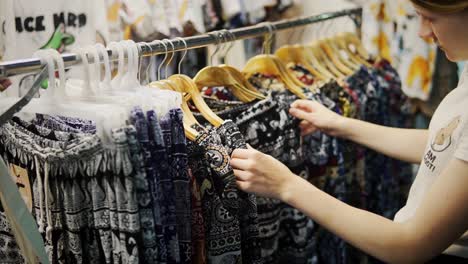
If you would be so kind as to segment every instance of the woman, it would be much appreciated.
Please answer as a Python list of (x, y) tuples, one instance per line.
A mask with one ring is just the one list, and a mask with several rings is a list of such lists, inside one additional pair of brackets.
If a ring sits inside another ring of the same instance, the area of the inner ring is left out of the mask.
[[(296, 175), (278, 161), (253, 149), (233, 151), (231, 164), (235, 170), (238, 186), (242, 190), (260, 195), (279, 199), (302, 211), (318, 223), (356, 247), (386, 262), (397, 263), (407, 262), (411, 263), (447, 261), (451, 263), (458, 261), (468, 263), (468, 234), (464, 244), (463, 237), (468, 225), (468, 67), (461, 78), (458, 88), (453, 91), (442, 101), (432, 119), (429, 130), (401, 129), (389, 128), (339, 116), (316, 102), (300, 100), (291, 105), (290, 114), (302, 120), (301, 127), (303, 134), (309, 134), (319, 130), (331, 135), (354, 141), (391, 157), (410, 162), (421, 164), (418, 174), (413, 184), (405, 207), (398, 212), (393, 221), (366, 211), (352, 207), (330, 196)], [(451, 61), (468, 60), (468, 0), (411, 0), (421, 18), (420, 36), (424, 38), (433, 38)]]

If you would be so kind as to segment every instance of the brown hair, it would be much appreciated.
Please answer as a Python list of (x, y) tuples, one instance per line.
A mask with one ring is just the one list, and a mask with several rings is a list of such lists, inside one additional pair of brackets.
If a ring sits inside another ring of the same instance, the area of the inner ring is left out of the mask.
[(468, 8), (468, 0), (409, 0), (412, 2), (417, 5), (427, 9), (432, 12), (439, 13), (455, 13), (464, 10)]

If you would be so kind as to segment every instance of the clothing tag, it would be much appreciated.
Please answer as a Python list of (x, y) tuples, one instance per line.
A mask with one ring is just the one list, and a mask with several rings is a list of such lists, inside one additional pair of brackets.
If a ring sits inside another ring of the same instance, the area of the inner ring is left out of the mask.
[(27, 209), (28, 207), (29, 212), (32, 212), (32, 192), (27, 170), (19, 166), (12, 164), (10, 164), (10, 174), (14, 183), (16, 183), (16, 187), (17, 186), (22, 198), (26, 204)]

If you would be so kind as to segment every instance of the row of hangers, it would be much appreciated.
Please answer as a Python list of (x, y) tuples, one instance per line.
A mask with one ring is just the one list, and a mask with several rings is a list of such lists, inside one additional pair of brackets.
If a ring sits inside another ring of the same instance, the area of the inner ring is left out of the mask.
[[(322, 39), (306, 45), (286, 45), (278, 49), (275, 54), (271, 54), (271, 47), (276, 28), (270, 23), (265, 23), (269, 31), (269, 37), (265, 38), (263, 46), (264, 54), (258, 55), (248, 60), (242, 71), (225, 64), (213, 66), (213, 56), (218, 52), (221, 42), (232, 42), (236, 39), (231, 32), (226, 30), (210, 33), (217, 41), (216, 49), (210, 60), (211, 65), (201, 69), (193, 79), (185, 75), (180, 75), (180, 62), (179, 66), (179, 73), (150, 84), (151, 86), (180, 92), (184, 94), (184, 100), (181, 107), (184, 113), (184, 124), (187, 137), (192, 141), (199, 135), (194, 126), (202, 127), (197, 121), (190, 109), (188, 102), (192, 101), (197, 109), (206, 120), (215, 127), (219, 127), (224, 121), (207, 106), (200, 91), (205, 87), (212, 87), (221, 86), (227, 88), (239, 101), (249, 102), (266, 98), (249, 83), (248, 78), (257, 73), (277, 76), (287, 89), (302, 99), (306, 98), (303, 87), (313, 91), (318, 87), (308, 87), (299, 81), (287, 67), (288, 62), (300, 64), (310, 71), (316, 79), (326, 82), (333, 80), (339, 81), (355, 72), (362, 65), (370, 66), (368, 54), (359, 38), (353, 33), (343, 33), (330, 38)], [(166, 47), (166, 54), (161, 66), (166, 62), (169, 53), (171, 53), (168, 63), (172, 60), (175, 49), (173, 45), (171, 52), (166, 44), (173, 44), (164, 39), (161, 43)], [(225, 52), (224, 58), (231, 48), (232, 44)], [(184, 43), (186, 47), (183, 59), (187, 51), (187, 44)]]
[[(76, 50), (77, 55), (82, 62), (83, 79), (66, 79), (65, 63), (62, 56), (55, 50), (40, 50), (33, 56), (40, 58), (42, 64), (46, 64), (48, 75), (48, 88), (41, 91), (41, 98), (34, 98), (18, 113), (24, 119), (32, 119), (38, 113), (56, 116), (68, 116), (95, 121), (98, 136), (107, 144), (112, 144), (111, 129), (125, 126), (132, 108), (139, 105), (144, 111), (167, 109), (179, 105), (184, 113), (184, 127), (187, 137), (191, 140), (197, 139), (198, 133), (194, 126), (200, 126), (186, 103), (191, 100), (203, 116), (217, 128), (224, 122), (206, 105), (200, 91), (205, 86), (226, 86), (240, 101), (249, 102), (266, 98), (248, 82), (248, 78), (255, 73), (271, 74), (278, 76), (288, 89), (300, 98), (305, 98), (303, 90), (304, 85), (297, 80), (287, 68), (286, 63), (294, 62), (302, 64), (317, 78), (321, 80), (338, 79), (363, 64), (368, 65), (368, 55), (357, 37), (352, 34), (343, 34), (333, 38), (317, 41), (308, 45), (286, 45), (277, 50), (275, 54), (269, 54), (273, 37), (274, 29), (271, 24), (267, 24), (271, 35), (264, 44), (269, 53), (256, 56), (250, 59), (241, 71), (229, 65), (209, 66), (201, 70), (193, 79), (181, 73), (181, 64), (187, 52), (187, 44), (180, 38), (186, 45), (185, 53), (178, 65), (178, 74), (167, 77), (167, 66), (173, 58), (175, 49), (173, 45), (172, 52), (167, 49), (168, 44), (174, 45), (168, 40), (159, 41), (166, 46), (164, 62), (158, 67), (158, 81), (145, 86), (141, 85), (141, 51), (134, 41), (112, 42), (107, 48), (100, 44)], [(1, 96), (0, 101), (1, 113), (17, 102), (18, 98)], [(108, 49), (118, 55), (117, 74), (113, 77)], [(216, 33), (227, 41), (236, 39), (228, 30)], [(170, 55), (169, 61), (166, 65), (166, 78), (161, 80), (161, 68)], [(51, 216), (47, 212), (45, 216), (50, 227)], [(89, 63), (88, 57), (93, 57), (93, 63)], [(102, 66), (104, 66), (104, 74), (102, 77)], [(46, 202), (48, 192), (44, 193)], [(155, 87), (160, 89), (151, 89), (147, 87)]]
[[(270, 54), (273, 38), (276, 30), (272, 23), (265, 23), (270, 33), (264, 42), (264, 54), (258, 55), (248, 60), (242, 71), (226, 64), (214, 66), (211, 58), (211, 65), (200, 70), (194, 78), (181, 74), (181, 64), (186, 56), (188, 48), (184, 39), (178, 38), (185, 46), (184, 53), (178, 65), (178, 73), (167, 77), (168, 66), (173, 60), (175, 49), (173, 42), (167, 39), (155, 41), (147, 45), (151, 49), (153, 43), (161, 43), (165, 48), (164, 58), (157, 70), (158, 81), (145, 86), (141, 86), (141, 51), (138, 44), (128, 41), (110, 43), (107, 48), (118, 55), (117, 73), (113, 78), (109, 56), (105, 47), (99, 44), (76, 51), (83, 62), (83, 80), (66, 80), (63, 58), (55, 50), (42, 50), (35, 54), (49, 69), (49, 86), (38, 99), (34, 99), (19, 113), (26, 119), (37, 113), (77, 117), (95, 121), (98, 134), (107, 142), (111, 142), (110, 132), (112, 128), (124, 126), (132, 107), (141, 106), (145, 109), (159, 109), (170, 102), (174, 105), (180, 106), (184, 114), (184, 128), (188, 139), (195, 140), (198, 135), (196, 127), (203, 129), (191, 111), (188, 103), (191, 101), (203, 117), (216, 128), (225, 122), (210, 109), (204, 100), (201, 91), (205, 87), (223, 86), (230, 90), (234, 96), (244, 103), (267, 98), (247, 81), (255, 73), (277, 76), (285, 87), (300, 98), (305, 99), (304, 88), (313, 90), (317, 87), (307, 87), (296, 78), (286, 65), (292, 62), (300, 64), (310, 71), (316, 78), (323, 81), (336, 80), (350, 74), (362, 65), (368, 65), (368, 55), (358, 37), (351, 33), (344, 33), (331, 38), (316, 41), (307, 45), (286, 45), (278, 49), (275, 54)], [(209, 34), (217, 40), (215, 53), (219, 52), (221, 43), (232, 42), (224, 54), (231, 50), (235, 36), (228, 29)], [(0, 98), (0, 106), (9, 105), (7, 101), (17, 99), (7, 98)], [(166, 64), (165, 78), (161, 79), (161, 69)], [(88, 63), (88, 55), (95, 59), (93, 64)], [(153, 67), (154, 63), (149, 63), (146, 73)], [(54, 68), (58, 69), (58, 81), (55, 77)], [(104, 65), (104, 77), (101, 76), (101, 65)], [(177, 93), (164, 93), (165, 89)], [(155, 56), (150, 58), (154, 62)], [(145, 89), (149, 87), (159, 89)]]
[[(74, 117), (86, 120), (92, 120), (96, 125), (96, 132), (104, 144), (113, 145), (113, 141), (111, 132), (113, 128), (120, 128), (126, 126), (131, 110), (137, 105), (146, 111), (153, 110), (159, 112), (163, 109), (177, 108), (182, 100), (180, 94), (156, 89), (149, 89), (141, 85), (141, 80), (139, 75), (140, 61), (140, 53), (139, 46), (134, 41), (111, 42), (106, 49), (101, 43), (76, 50), (77, 58), (82, 61), (82, 79), (67, 79), (63, 57), (56, 50), (50, 49), (37, 51), (33, 56), (40, 59), (42, 64), (46, 65), (48, 72), (48, 78), (47, 89), (41, 90), (40, 98), (34, 98), (16, 114), (24, 120), (33, 120), (37, 113), (55, 116), (61, 116)], [(117, 73), (113, 78), (108, 49), (118, 55)], [(12, 97), (1, 97), (0, 102), (0, 108), (7, 109), (19, 99)], [(94, 63), (89, 63), (88, 58), (93, 58)], [(102, 76), (102, 66), (104, 66), (104, 75)]]

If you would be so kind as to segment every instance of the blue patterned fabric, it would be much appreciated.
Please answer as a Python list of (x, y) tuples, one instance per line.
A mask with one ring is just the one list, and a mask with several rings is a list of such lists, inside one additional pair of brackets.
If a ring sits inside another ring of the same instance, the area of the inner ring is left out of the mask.
[(149, 129), (148, 122), (143, 112), (140, 108), (134, 108), (131, 113), (131, 122), (133, 126), (126, 131), (129, 142), (135, 173), (135, 179), (140, 218), (141, 230), (141, 249), (142, 259), (144, 263), (157, 263), (159, 251), (158, 246), (158, 237), (156, 231), (156, 218), (154, 212), (155, 206), (159, 206), (153, 198), (153, 193), (158, 191), (150, 184), (150, 180), (155, 168), (152, 167), (149, 134)]
[(169, 116), (171, 120), (171, 126), (172, 144), (165, 147), (170, 151), (169, 160), (169, 165), (172, 172), (172, 177), (174, 184), (174, 191), (176, 211), (176, 219), (181, 261), (180, 263), (190, 264), (192, 252), (191, 221), (190, 179), (188, 173), (188, 158), (185, 135), (182, 120), (183, 115), (181, 109), (173, 109), (169, 111)]
[(162, 230), (160, 232), (163, 236), (164, 240), (161, 246), (165, 245), (166, 250), (160, 252), (160, 258), (167, 263), (180, 263), (180, 254), (177, 230), (175, 201), (174, 192), (174, 183), (171, 176), (169, 154), (166, 148), (167, 145), (171, 145), (172, 140), (171, 131), (171, 121), (169, 117), (163, 118), (159, 123), (155, 111), (148, 111), (147, 116), (150, 128), (150, 136), (152, 160), (153, 167), (157, 168), (155, 176), (155, 186), (159, 186), (159, 191), (152, 195), (159, 203)]

